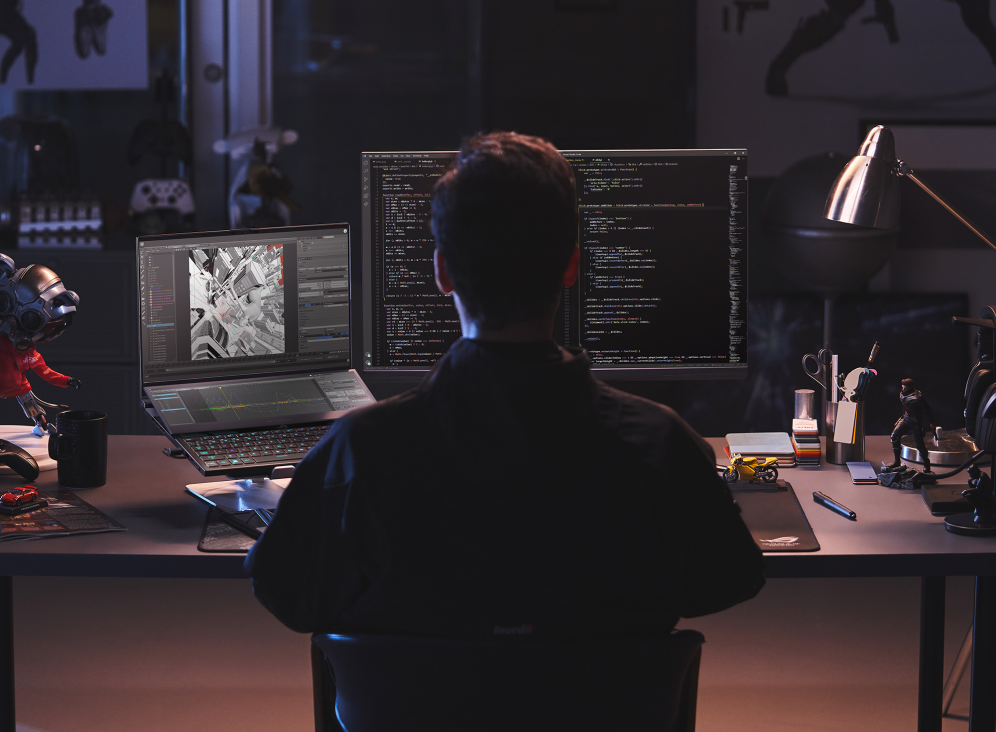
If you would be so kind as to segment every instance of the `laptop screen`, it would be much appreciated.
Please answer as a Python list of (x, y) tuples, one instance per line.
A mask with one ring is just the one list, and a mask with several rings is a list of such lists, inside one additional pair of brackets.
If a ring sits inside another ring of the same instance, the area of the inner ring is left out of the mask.
[(139, 295), (143, 385), (303, 371), (350, 368), (349, 227), (345, 223), (318, 226), (273, 228), (248, 231), (145, 237), (138, 239)]

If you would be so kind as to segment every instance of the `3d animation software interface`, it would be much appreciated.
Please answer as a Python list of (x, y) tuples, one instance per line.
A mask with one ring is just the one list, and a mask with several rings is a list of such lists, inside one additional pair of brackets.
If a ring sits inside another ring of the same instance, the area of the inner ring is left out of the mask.
[(139, 254), (140, 270), (143, 375), (145, 382), (208, 378), (222, 369), (226, 375), (273, 372), (320, 363), (323, 368), (349, 367), (349, 299), (348, 234), (346, 229), (320, 229), (281, 237), (247, 234), (244, 240), (227, 237), (188, 238), (169, 242), (142, 242)]
[[(554, 335), (561, 343), (586, 347), (594, 366), (657, 367), (671, 365), (728, 366), (746, 363), (746, 262), (747, 154), (738, 150), (562, 151), (574, 168), (578, 186), (581, 263), (578, 285), (565, 291)], [(364, 364), (367, 369), (417, 369), (430, 367), (460, 334), (460, 323), (451, 299), (440, 294), (434, 283), (432, 260), (434, 245), (429, 223), (432, 187), (454, 158), (454, 153), (368, 153), (363, 156)]]

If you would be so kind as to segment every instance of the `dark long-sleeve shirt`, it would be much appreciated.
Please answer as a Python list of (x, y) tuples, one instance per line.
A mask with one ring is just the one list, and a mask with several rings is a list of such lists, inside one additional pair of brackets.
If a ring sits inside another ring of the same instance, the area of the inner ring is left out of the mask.
[(716, 612), (755, 595), (763, 584), (762, 559), (723, 481), (716, 475), (711, 448), (670, 409), (608, 387), (592, 378), (584, 352), (571, 352), (569, 358), (527, 357), (465, 339), (457, 342), (417, 389), (344, 416), (300, 464), (272, 523), (245, 560), (258, 599), (290, 628), (304, 633), (340, 627), (354, 630), (461, 637), (527, 632), (539, 636), (619, 635), (669, 632), (679, 618)]

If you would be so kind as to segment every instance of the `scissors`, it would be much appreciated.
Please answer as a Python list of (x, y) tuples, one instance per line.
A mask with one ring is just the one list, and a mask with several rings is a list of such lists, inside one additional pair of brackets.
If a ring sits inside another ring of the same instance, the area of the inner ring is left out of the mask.
[[(833, 354), (829, 349), (825, 348), (819, 351), (817, 355), (807, 354), (803, 355), (802, 364), (805, 372), (825, 389), (830, 391), (831, 369)], [(815, 364), (815, 369), (810, 368)]]

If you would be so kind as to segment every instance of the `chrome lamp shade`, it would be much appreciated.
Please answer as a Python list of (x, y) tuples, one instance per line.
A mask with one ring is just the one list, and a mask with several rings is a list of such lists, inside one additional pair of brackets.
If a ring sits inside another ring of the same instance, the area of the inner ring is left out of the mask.
[(823, 214), (826, 219), (867, 227), (892, 230), (898, 227), (900, 208), (900, 190), (894, 139), (891, 129), (881, 126), (877, 126), (869, 131), (857, 156), (851, 159), (837, 178), (828, 196)]
[(880, 125), (871, 129), (866, 136), (858, 155), (849, 162), (837, 178), (826, 201), (823, 215), (827, 219), (865, 227), (897, 230), (900, 210), (900, 196), (899, 177), (903, 176), (916, 184), (988, 245), (996, 251), (996, 243), (915, 175), (909, 165), (896, 158), (894, 137), (890, 129)]

